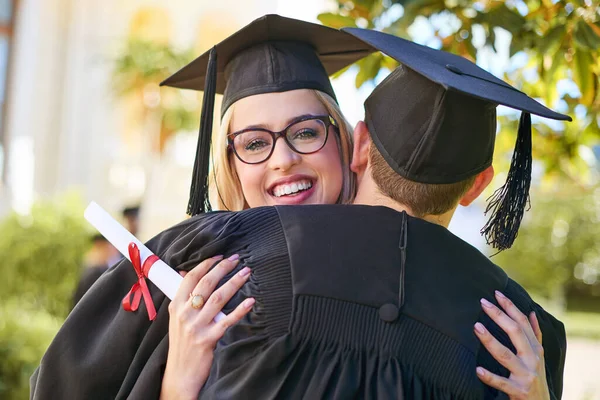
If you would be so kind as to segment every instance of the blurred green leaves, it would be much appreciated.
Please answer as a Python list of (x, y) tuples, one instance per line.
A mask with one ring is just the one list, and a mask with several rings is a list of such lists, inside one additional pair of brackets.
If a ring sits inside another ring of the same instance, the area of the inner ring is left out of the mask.
[(29, 397), (29, 378), (39, 363), (41, 357), (72, 307), (72, 296), (81, 272), (84, 254), (90, 246), (90, 227), (83, 218), (83, 201), (78, 195), (71, 193), (56, 198), (35, 203), (28, 217), (13, 213), (0, 221), (0, 277), (0, 363), (0, 399), (25, 399)]
[(114, 63), (114, 87), (118, 94), (128, 94), (150, 83), (158, 84), (192, 60), (194, 56), (193, 50), (189, 49), (178, 51), (166, 44), (135, 38), (130, 38), (125, 43)]
[(52, 200), (35, 203), (30, 215), (22, 216), (16, 213), (9, 214), (0, 224), (0, 258), (2, 262), (0, 269), (0, 292), (4, 302), (17, 298), (21, 306), (47, 311), (50, 315), (65, 318), (70, 309), (73, 290), (79, 277), (83, 255), (90, 245), (89, 226), (83, 218), (83, 203), (79, 197), (73, 194), (68, 194)]
[(40, 359), (63, 322), (63, 318), (55, 318), (43, 310), (33, 310), (13, 302), (0, 304), (0, 399), (29, 399), (29, 379), (39, 364)]
[(518, 237), (511, 249), (495, 256), (492, 260), (508, 272), (511, 277), (534, 293), (547, 298), (560, 299), (565, 288), (583, 284), (595, 286), (600, 290), (600, 247), (597, 242), (600, 237), (600, 188), (590, 191), (573, 185), (556, 190), (548, 191), (537, 191), (532, 194), (532, 209), (526, 216)]
[(194, 53), (193, 49), (176, 50), (167, 44), (149, 41), (131, 37), (126, 42), (119, 55), (114, 62), (113, 77), (114, 92), (121, 97), (134, 97), (138, 103), (142, 105), (144, 112), (142, 119), (147, 117), (160, 121), (160, 135), (158, 151), (162, 152), (165, 143), (171, 135), (178, 131), (187, 131), (196, 129), (198, 125), (199, 106), (196, 94), (185, 93), (180, 90), (158, 87), (161, 82), (194, 59)]
[[(514, 1), (494, 0), (372, 0), (368, 1), (338, 0), (337, 10), (332, 13), (321, 14), (319, 18), (322, 23), (338, 28), (345, 25), (374, 28), (411, 40), (411, 27), (418, 21), (426, 20), (440, 48), (477, 61), (483, 46), (498, 52), (497, 34), (499, 29), (510, 33), (509, 57), (526, 57), (526, 67), (506, 71), (503, 78), (518, 88), (541, 100), (547, 105), (573, 116), (578, 115), (581, 120), (576, 123), (564, 124), (551, 132), (545, 123), (535, 123), (534, 144), (542, 142), (547, 151), (538, 152), (537, 156), (551, 173), (547, 176), (554, 177), (559, 165), (565, 168), (570, 179), (590, 178), (590, 166), (578, 150), (582, 146), (589, 148), (600, 143), (600, 3), (592, 0), (518, 0)], [(376, 54), (358, 62), (359, 71), (355, 82), (358, 87), (377, 76), (381, 68), (393, 69), (397, 65)], [(496, 153), (511, 152), (517, 130), (506, 130), (502, 124), (513, 126), (516, 115), (501, 122), (501, 131), (511, 137), (506, 146), (497, 145)], [(476, 47), (473, 42), (476, 31), (483, 32), (485, 40)], [(572, 82), (578, 93), (564, 89), (566, 82)], [(594, 183), (582, 180), (582, 184)]]

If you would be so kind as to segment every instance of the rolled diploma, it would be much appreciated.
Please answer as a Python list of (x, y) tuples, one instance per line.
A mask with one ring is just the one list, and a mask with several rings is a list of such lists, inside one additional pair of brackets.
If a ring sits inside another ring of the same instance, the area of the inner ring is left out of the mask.
[[(89, 222), (125, 257), (130, 260), (128, 248), (130, 242), (134, 242), (137, 246), (140, 252), (140, 257), (142, 265), (146, 259), (154, 254), (148, 248), (114, 219), (101, 207), (96, 203), (92, 201), (85, 210), (84, 215), (85, 219)], [(152, 266), (148, 272), (148, 278), (172, 301), (183, 279), (178, 273), (159, 258)], [(226, 316), (220, 311), (214, 319), (217, 322)]]

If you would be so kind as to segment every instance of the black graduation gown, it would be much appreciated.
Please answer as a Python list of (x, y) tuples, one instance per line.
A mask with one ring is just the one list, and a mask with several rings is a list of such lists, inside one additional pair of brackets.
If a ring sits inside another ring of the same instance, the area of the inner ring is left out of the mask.
[[(156, 236), (147, 246), (174, 268), (189, 270), (208, 256), (239, 253), (243, 264), (252, 268), (252, 276), (225, 309), (229, 311), (250, 295), (257, 299), (252, 312), (227, 332), (218, 345), (209, 378), (199, 396), (203, 399), (261, 398), (358, 399), (469, 399), (496, 398), (498, 392), (481, 384), (474, 373), (477, 364), (507, 377), (507, 371), (491, 358), (472, 332), (475, 321), (481, 321), (503, 343), (512, 348), (509, 338), (482, 312), (479, 300), (483, 296), (494, 303), (494, 290), (502, 290), (525, 314), (535, 310), (542, 327), (549, 387), (556, 399), (561, 397), (566, 344), (564, 326), (529, 298), (527, 293), (481, 253), (443, 228), (384, 207), (324, 205), (320, 206), (272, 207), (257, 208), (237, 213), (214, 213), (192, 218)], [(150, 284), (158, 316), (150, 323), (143, 304), (136, 313), (124, 312), (119, 304), (137, 277), (126, 259), (105, 274), (75, 308), (53, 341), (31, 381), (33, 399), (59, 398), (70, 399), (119, 398), (145, 399), (158, 398), (167, 353), (168, 299)]]
[(90, 288), (94, 283), (102, 274), (108, 270), (108, 265), (93, 265), (95, 266), (85, 267), (82, 273), (73, 296), (73, 306), (77, 304), (83, 296)]

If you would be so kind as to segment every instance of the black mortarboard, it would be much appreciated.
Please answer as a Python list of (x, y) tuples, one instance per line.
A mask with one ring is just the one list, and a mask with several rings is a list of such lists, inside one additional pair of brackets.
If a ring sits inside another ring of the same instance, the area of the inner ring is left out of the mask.
[(431, 184), (446, 184), (455, 183), (473, 176), (490, 166), (492, 162), (496, 128), (496, 107), (500, 104), (522, 111), (514, 154), (506, 184), (491, 196), (486, 212), (492, 211), (491, 218), (482, 230), (488, 243), (501, 250), (509, 248), (516, 237), (524, 211), (528, 203), (532, 161), (531, 148), (531, 114), (558, 120), (572, 120), (569, 116), (554, 112), (515, 88), (462, 57), (420, 45), (382, 32), (353, 28), (342, 29), (400, 62), (401, 66), (390, 74), (373, 92), (365, 102), (365, 120), (376, 146), (390, 166), (400, 175), (412, 181)]
[(316, 89), (336, 98), (328, 76), (344, 68), (374, 51), (370, 46), (359, 40), (338, 30), (320, 25), (274, 15), (266, 15), (254, 21), (229, 37), (164, 81), (160, 85), (196, 90), (204, 90), (204, 95), (198, 144), (187, 213), (193, 215), (210, 210), (207, 191), (211, 133), (215, 93), (223, 94), (222, 114), (236, 101), (242, 98), (263, 93), (280, 92), (298, 89)]

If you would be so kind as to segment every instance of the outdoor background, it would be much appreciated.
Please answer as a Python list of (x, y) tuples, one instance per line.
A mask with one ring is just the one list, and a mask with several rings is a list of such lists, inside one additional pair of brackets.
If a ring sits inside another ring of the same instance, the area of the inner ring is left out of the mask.
[[(123, 207), (141, 203), (141, 239), (145, 239), (184, 219), (200, 109), (199, 94), (156, 86), (162, 79), (231, 33), (263, 14), (273, 13), (337, 27), (352, 26), (375, 28), (465, 56), (554, 109), (573, 116), (571, 124), (534, 119), (533, 147), (535, 164), (530, 207), (514, 248), (492, 258), (567, 326), (568, 346), (564, 399), (600, 399), (600, 169), (600, 7), (597, 0), (353, 0), (202, 0), (43, 0), (0, 0), (0, 260), (0, 399), (28, 399), (28, 379), (70, 309), (72, 296), (93, 231), (82, 218), (83, 209), (92, 199), (118, 217)], [(362, 101), (396, 64), (378, 53), (359, 62), (333, 80), (343, 111), (353, 125), (363, 117)], [(494, 164), (498, 176), (492, 186), (497, 189), (504, 181), (516, 135), (518, 113), (499, 107), (500, 120)], [(485, 223), (484, 200), (459, 212), (450, 229), (490, 255), (478, 232)]]

